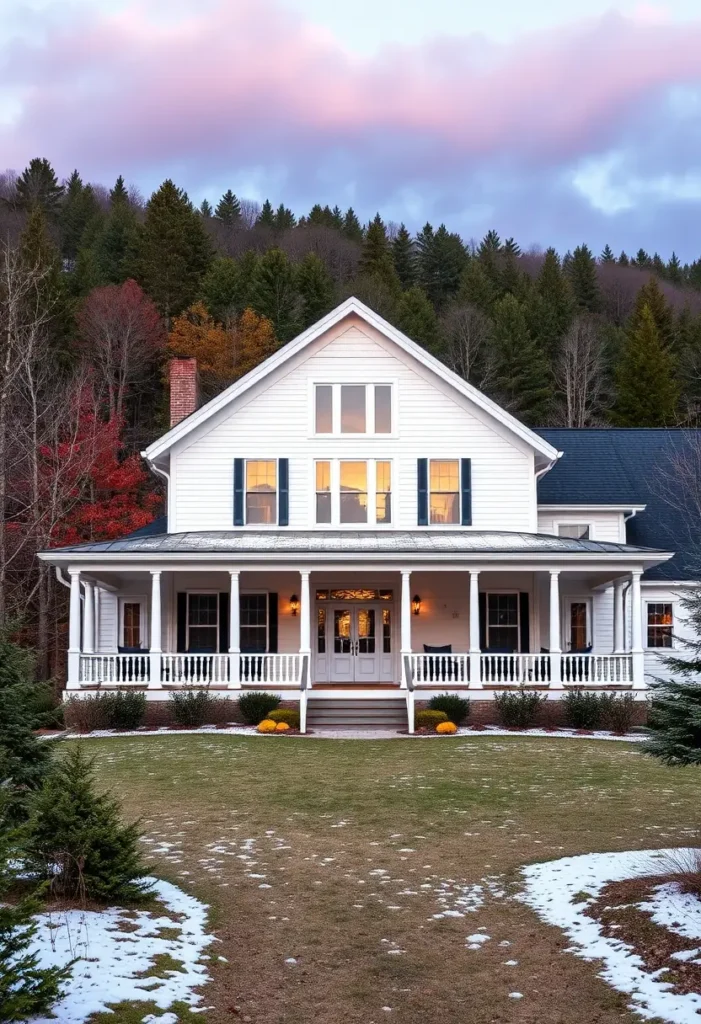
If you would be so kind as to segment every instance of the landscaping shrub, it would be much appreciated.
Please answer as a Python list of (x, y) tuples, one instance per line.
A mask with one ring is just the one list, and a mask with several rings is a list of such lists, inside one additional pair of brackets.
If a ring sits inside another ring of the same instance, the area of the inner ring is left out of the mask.
[(104, 695), (102, 699), (106, 702), (106, 715), (110, 728), (116, 729), (135, 730), (142, 724), (146, 711), (146, 696), (143, 692), (127, 690), (118, 690), (115, 692)]
[(36, 737), (33, 731), (34, 719), (21, 698), (12, 689), (0, 690), (0, 795), (3, 801), (3, 814), (6, 820), (15, 824), (21, 822), (27, 817), (29, 801), (33, 792), (40, 788), (50, 768), (53, 745)]
[(275, 695), (257, 691), (252, 691), (241, 696), (239, 700), (239, 708), (244, 722), (251, 725), (256, 725), (268, 716), (270, 712), (278, 708), (281, 699)]
[(434, 695), (428, 703), (428, 709), (443, 711), (447, 716), (449, 721), (459, 726), (468, 718), (470, 709), (470, 700), (454, 695), (447, 694)]
[(563, 701), (565, 721), (568, 726), (575, 729), (594, 730), (600, 726), (604, 709), (604, 703), (602, 699), (605, 695), (577, 688), (567, 692)]
[(183, 688), (185, 689), (170, 692), (170, 700), (174, 718), (177, 724), (185, 727), (196, 728), (212, 720), (214, 716), (214, 709), (218, 700), (206, 689)]
[(455, 734), (457, 731), (457, 727), (454, 722), (450, 721), (440, 722), (436, 727), (435, 731), (440, 734)]
[(619, 735), (623, 735), (629, 731), (635, 719), (636, 707), (636, 701), (631, 693), (624, 693), (617, 696), (613, 694), (601, 694), (603, 712), (602, 716), (603, 722), (611, 731)]
[(266, 716), (269, 719), (278, 723), (286, 723), (292, 729), (299, 729), (300, 725), (300, 715), (299, 710), (287, 708), (278, 708), (269, 712)]
[(111, 728), (109, 710), (111, 694), (97, 694), (83, 697), (73, 696), (65, 703), (65, 719), (71, 727), (82, 733), (87, 733), (95, 730)]
[(429, 709), (424, 710), (419, 710), (415, 712), (415, 728), (420, 728), (435, 729), (438, 724), (448, 721), (448, 716), (444, 711)]
[(530, 691), (521, 686), (518, 691), (506, 691), (495, 695), (494, 700), (498, 719), (501, 725), (508, 728), (528, 729), (534, 724), (539, 708), (546, 699), (544, 695)]
[(264, 733), (271, 733), (276, 731), (278, 723), (272, 720), (268, 719), (264, 719), (257, 725), (257, 731)]
[(25, 833), (26, 858), (30, 866), (49, 881), (51, 893), (61, 898), (102, 901), (137, 901), (149, 896), (150, 887), (144, 880), (149, 871), (141, 859), (139, 830), (136, 824), (124, 825), (121, 820), (119, 804), (110, 794), (96, 792), (93, 763), (83, 751), (82, 743), (67, 743), (67, 753), (56, 761), (41, 790), (35, 795)]
[(289, 731), (290, 727), (287, 722), (282, 721), (276, 723), (276, 732), (282, 732)]

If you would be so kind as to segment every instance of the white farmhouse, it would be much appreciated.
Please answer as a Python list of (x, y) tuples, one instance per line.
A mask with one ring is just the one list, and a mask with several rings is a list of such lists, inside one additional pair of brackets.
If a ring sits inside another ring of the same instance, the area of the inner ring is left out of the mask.
[(555, 701), (571, 686), (631, 689), (642, 697), (659, 652), (673, 645), (680, 588), (691, 574), (664, 527), (669, 518), (651, 487), (651, 458), (661, 456), (674, 431), (530, 430), (357, 300), (350, 299), (204, 406), (196, 409), (196, 368), (193, 360), (176, 360), (171, 368), (171, 429), (143, 453), (151, 469), (167, 482), (167, 517), (122, 539), (42, 552), (71, 591), (67, 694), (88, 693), (98, 687), (143, 687), (150, 701), (164, 701), (173, 687), (206, 686), (233, 700), (245, 689), (268, 689), (299, 703), (311, 722), (406, 721), (406, 708), (436, 692), (467, 692), (473, 701), (490, 701), (497, 690), (522, 684), (543, 689)]

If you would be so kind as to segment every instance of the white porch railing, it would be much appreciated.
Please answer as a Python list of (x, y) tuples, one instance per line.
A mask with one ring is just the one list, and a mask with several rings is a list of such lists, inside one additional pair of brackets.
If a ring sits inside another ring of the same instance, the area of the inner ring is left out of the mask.
[(240, 680), (242, 686), (266, 686), (273, 687), (277, 685), (299, 685), (301, 676), (301, 661), (302, 657), (299, 653), (279, 654), (240, 654)]
[(81, 654), (79, 662), (79, 681), (81, 685), (92, 686), (106, 684), (131, 685), (147, 685), (149, 680), (149, 654)]
[(161, 654), (161, 677), (164, 685), (199, 686), (210, 685), (229, 685), (229, 656), (225, 654), (179, 654)]
[(414, 653), (406, 656), (410, 668), (414, 686), (451, 685), (467, 685), (469, 681), (469, 655), (464, 653), (448, 654), (425, 654)]
[(484, 654), (480, 655), (481, 678), (483, 685), (495, 684), (499, 685), (508, 684), (515, 685), (530, 684), (544, 686), (549, 686), (551, 681), (551, 660), (548, 654)]
[(415, 688), (443, 686), (449, 688), (453, 686), (530, 685), (543, 687), (574, 686), (600, 686), (609, 685), (628, 686), (633, 684), (633, 656), (629, 654), (570, 654), (552, 655), (548, 653), (528, 654), (495, 654), (483, 653), (479, 655), (480, 677), (477, 681), (470, 678), (470, 656), (465, 653), (447, 654), (416, 653), (405, 656), (405, 675), (409, 669)]
[(633, 659), (631, 654), (620, 654), (604, 655), (592, 653), (588, 654), (562, 654), (562, 681), (565, 686), (626, 685), (633, 685)]

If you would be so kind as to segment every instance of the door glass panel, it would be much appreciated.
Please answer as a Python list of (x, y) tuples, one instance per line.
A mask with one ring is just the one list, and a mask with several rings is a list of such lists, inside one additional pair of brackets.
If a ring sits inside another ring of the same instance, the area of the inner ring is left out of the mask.
[(357, 609), (358, 651), (359, 654), (375, 654), (375, 609)]
[(383, 653), (387, 654), (391, 653), (391, 610), (388, 608), (382, 608), (382, 615), (383, 641)]
[(367, 523), (367, 463), (363, 461), (352, 462), (343, 460), (340, 464), (340, 523)]
[(351, 627), (351, 611), (344, 609), (336, 609), (334, 612), (334, 653), (339, 654), (348, 654), (352, 653)]
[(586, 602), (571, 602), (570, 607), (570, 649), (573, 651), (580, 651), (587, 647), (587, 607)]
[(319, 654), (324, 654), (326, 651), (326, 608), (322, 607), (317, 609), (317, 649)]
[(141, 648), (141, 607), (140, 603), (134, 602), (126, 602), (123, 606), (123, 646), (131, 648)]
[(341, 385), (341, 433), (366, 433), (366, 385)]

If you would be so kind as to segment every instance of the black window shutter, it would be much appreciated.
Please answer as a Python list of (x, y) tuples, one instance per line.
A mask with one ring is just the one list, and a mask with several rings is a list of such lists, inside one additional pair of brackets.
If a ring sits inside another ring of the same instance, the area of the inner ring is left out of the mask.
[(244, 461), (241, 457), (234, 459), (234, 486), (233, 490), (234, 526), (244, 526)]
[(471, 459), (467, 458), (461, 458), (461, 526), (472, 526), (472, 499), (471, 476)]
[(268, 593), (268, 653), (278, 653), (278, 593)]
[(278, 526), (288, 526), (289, 522), (289, 460), (281, 457), (278, 461)]
[(182, 653), (186, 652), (187, 646), (187, 594), (181, 591), (177, 596), (177, 652)]
[(428, 460), (420, 457), (417, 461), (417, 523), (419, 526), (428, 525)]
[(520, 625), (520, 653), (529, 653), (530, 649), (530, 632), (529, 609), (529, 594), (526, 592), (520, 592), (519, 597)]
[(487, 648), (487, 596), (484, 592), (480, 592), (478, 596), (479, 618), (479, 642), (480, 650), (483, 651)]
[(230, 596), (228, 592), (220, 592), (219, 597), (219, 649), (221, 653), (227, 653), (229, 648), (229, 614)]

